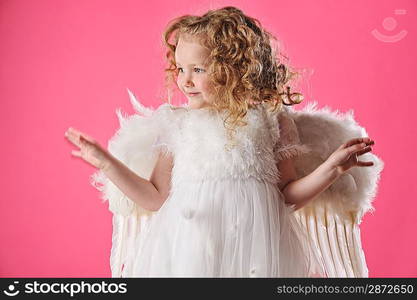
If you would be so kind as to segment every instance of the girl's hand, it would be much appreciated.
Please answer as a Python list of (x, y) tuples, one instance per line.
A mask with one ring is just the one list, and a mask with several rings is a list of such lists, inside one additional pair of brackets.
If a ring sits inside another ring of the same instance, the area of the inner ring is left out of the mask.
[(368, 152), (372, 151), (371, 145), (374, 145), (374, 141), (369, 138), (354, 138), (343, 144), (334, 152), (330, 155), (326, 162), (336, 169), (340, 174), (344, 173), (354, 166), (366, 167), (367, 166), (372, 166), (374, 162), (364, 162), (358, 160), (358, 156)]
[(79, 150), (72, 150), (71, 154), (76, 157), (79, 157), (95, 167), (100, 169), (104, 169), (110, 162), (111, 154), (101, 147), (99, 143), (92, 138), (85, 134), (77, 130), (70, 127), (65, 133), (65, 137), (73, 144), (79, 148)]

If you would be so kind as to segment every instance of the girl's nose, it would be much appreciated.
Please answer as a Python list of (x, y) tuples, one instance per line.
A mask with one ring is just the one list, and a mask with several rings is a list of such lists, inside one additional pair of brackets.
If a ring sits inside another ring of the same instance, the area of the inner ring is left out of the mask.
[(185, 86), (188, 87), (193, 85), (192, 81), (190, 80), (186, 80)]

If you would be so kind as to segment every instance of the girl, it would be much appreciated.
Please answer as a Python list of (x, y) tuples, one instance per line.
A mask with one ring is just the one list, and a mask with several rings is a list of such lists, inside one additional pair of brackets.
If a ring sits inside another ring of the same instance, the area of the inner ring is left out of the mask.
[[(354, 121), (352, 116), (341, 118), (328, 111), (316, 111), (311, 106), (301, 112), (296, 112), (288, 107), (301, 102), (302, 94), (291, 93), (289, 82), (293, 74), (276, 56), (271, 44), (273, 38), (257, 21), (233, 6), (210, 11), (202, 16), (183, 16), (173, 20), (164, 34), (169, 66), (166, 70), (168, 83), (173, 80), (189, 102), (177, 108), (166, 103), (153, 110), (142, 106), (129, 91), (130, 98), (138, 113), (128, 119), (119, 115), (121, 128), (109, 143), (108, 151), (86, 134), (70, 127), (65, 134), (69, 141), (79, 147), (71, 153), (99, 169), (92, 179), (96, 187), (103, 192), (103, 198), (109, 200), (114, 225), (111, 264), (113, 277), (310, 277), (366, 277), (367, 271), (361, 247), (358, 225), (364, 213), (371, 208), (370, 201), (374, 194), (382, 162), (369, 153), (374, 143)], [(359, 157), (365, 154), (371, 161), (359, 161)], [(376, 168), (371, 172), (364, 170), (371, 167)]]

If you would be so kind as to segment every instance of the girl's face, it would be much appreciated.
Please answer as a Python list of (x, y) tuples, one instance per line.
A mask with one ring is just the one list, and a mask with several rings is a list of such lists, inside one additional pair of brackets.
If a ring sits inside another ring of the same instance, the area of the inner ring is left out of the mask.
[(188, 106), (192, 108), (200, 108), (210, 106), (213, 100), (213, 96), (210, 82), (206, 67), (207, 67), (207, 61), (209, 54), (209, 50), (203, 47), (196, 41), (189, 38), (184, 40), (181, 36), (178, 41), (175, 53), (175, 59), (178, 71), (177, 84), (180, 90), (184, 93), (188, 100)]

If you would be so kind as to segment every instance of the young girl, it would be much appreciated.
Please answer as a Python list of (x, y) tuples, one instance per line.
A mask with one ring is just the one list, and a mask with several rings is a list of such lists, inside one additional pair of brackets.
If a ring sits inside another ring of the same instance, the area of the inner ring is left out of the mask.
[[(291, 93), (289, 81), (292, 74), (276, 56), (271, 44), (272, 36), (255, 20), (233, 6), (210, 11), (202, 16), (183, 16), (171, 21), (164, 35), (169, 65), (167, 81), (176, 80), (177, 87), (186, 97), (189, 103), (176, 107), (166, 103), (153, 110), (142, 106), (129, 91), (130, 98), (138, 113), (126, 119), (119, 114), (121, 128), (109, 143), (109, 152), (102, 148), (93, 138), (70, 127), (65, 134), (68, 140), (80, 149), (71, 153), (99, 169), (92, 181), (103, 193), (103, 198), (109, 200), (114, 217), (113, 244), (111, 258), (112, 276), (118, 277), (366, 277), (368, 273), (361, 246), (358, 226), (364, 213), (372, 208), (370, 201), (376, 190), (376, 183), (383, 164), (377, 157), (369, 153), (374, 143), (355, 122), (352, 116), (337, 116), (327, 110), (316, 111), (313, 106), (297, 113), (288, 106), (301, 102), (301, 94)], [(365, 154), (371, 161), (360, 161), (359, 157)]]

